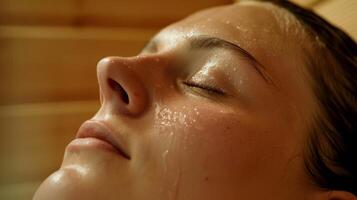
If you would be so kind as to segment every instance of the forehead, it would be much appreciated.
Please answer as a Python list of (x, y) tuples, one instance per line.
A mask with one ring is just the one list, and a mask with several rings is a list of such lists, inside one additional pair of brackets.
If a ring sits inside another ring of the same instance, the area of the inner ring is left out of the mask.
[(284, 45), (285, 47), (287, 41), (292, 44), (294, 40), (288, 40), (292, 33), (300, 32), (301, 28), (299, 24), (291, 14), (284, 10), (272, 4), (250, 1), (248, 1), (226, 6), (217, 7), (198, 12), (177, 23), (170, 26), (162, 31), (163, 34), (168, 33), (171, 33), (166, 35), (175, 36), (179, 38), (183, 36), (208, 35), (218, 37), (235, 43), (249, 51), (259, 54), (257, 50), (269, 47), (269, 51), (264, 53), (263, 55), (255, 55), (260, 57), (278, 55), (279, 52), (285, 52)]

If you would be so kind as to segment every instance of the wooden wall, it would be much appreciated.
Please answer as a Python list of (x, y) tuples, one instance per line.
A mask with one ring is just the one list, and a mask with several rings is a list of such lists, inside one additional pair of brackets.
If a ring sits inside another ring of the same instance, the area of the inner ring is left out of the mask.
[(103, 57), (112, 55), (129, 56), (135, 55), (159, 29), (192, 13), (203, 8), (230, 3), (230, 0), (150, 0), (107, 0), (103, 1), (91, 0), (63, 0), (59, 1), (47, 0), (0, 0), (0, 131), (0, 199), (13, 200), (30, 199), (41, 181), (59, 167), (65, 146), (74, 136), (81, 123), (92, 116), (99, 107), (96, 74), (96, 63)]

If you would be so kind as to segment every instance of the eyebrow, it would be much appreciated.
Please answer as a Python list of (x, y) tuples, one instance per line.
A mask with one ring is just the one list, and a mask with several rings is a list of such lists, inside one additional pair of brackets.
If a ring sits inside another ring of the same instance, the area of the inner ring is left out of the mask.
[(236, 52), (241, 56), (248, 60), (252, 65), (256, 71), (265, 81), (267, 83), (270, 85), (276, 86), (275, 85), (270, 75), (266, 72), (266, 67), (259, 62), (254, 56), (244, 49), (238, 45), (229, 41), (219, 38), (210, 36), (202, 35), (198, 35), (200, 36), (190, 37), (189, 39), (191, 47), (192, 48), (223, 48), (232, 50)]

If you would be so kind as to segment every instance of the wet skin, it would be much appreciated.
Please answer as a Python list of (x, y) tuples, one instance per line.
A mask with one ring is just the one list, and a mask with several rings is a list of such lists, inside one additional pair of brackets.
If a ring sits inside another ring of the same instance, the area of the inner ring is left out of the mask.
[[(255, 3), (251, 2), (219, 7), (199, 12), (179, 22), (169, 26), (158, 33), (143, 51), (137, 56), (128, 58), (110, 57), (102, 59), (98, 64), (98, 77), (101, 90), (102, 107), (92, 119), (107, 123), (114, 131), (116, 140), (120, 140), (122, 147), (130, 155), (130, 160), (111, 152), (96, 148), (71, 148), (67, 147), (61, 168), (50, 176), (39, 188), (34, 198), (36, 200), (49, 199), (114, 199), (137, 200), (141, 199), (184, 200), (243, 199), (250, 200), (315, 199), (320, 191), (310, 186), (304, 171), (302, 158), (303, 144), (307, 134), (306, 127), (315, 106), (305, 69), (301, 44), (296, 35), (300, 28), (294, 18), (285, 11), (266, 3)], [(122, 92), (107, 81), (116, 81), (128, 95), (128, 99), (122, 96)]]

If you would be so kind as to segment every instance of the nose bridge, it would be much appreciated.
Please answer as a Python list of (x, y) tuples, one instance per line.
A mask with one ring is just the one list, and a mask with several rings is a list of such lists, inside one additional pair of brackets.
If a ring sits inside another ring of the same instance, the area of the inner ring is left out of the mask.
[(153, 81), (153, 78), (158, 75), (165, 71), (168, 65), (167, 59), (165, 59), (165, 55), (160, 55), (156, 54), (158, 55), (144, 55), (127, 58), (126, 59), (125, 65), (127, 66), (139, 76), (143, 79), (149, 79), (149, 81)]
[(105, 107), (111, 114), (138, 115), (142, 114), (146, 110), (149, 105), (149, 91), (146, 83), (149, 75), (148, 70), (148, 62), (144, 62), (144, 58), (136, 57), (125, 58), (121, 57), (106, 57), (99, 61), (97, 67), (97, 73), (102, 102), (102, 107)]

